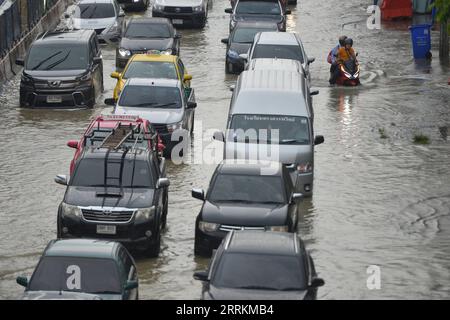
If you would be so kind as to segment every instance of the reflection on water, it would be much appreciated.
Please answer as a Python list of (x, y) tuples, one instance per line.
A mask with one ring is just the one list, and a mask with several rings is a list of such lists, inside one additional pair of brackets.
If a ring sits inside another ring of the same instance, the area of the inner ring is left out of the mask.
[[(450, 69), (436, 58), (428, 62), (413, 62), (407, 22), (383, 24), (382, 29), (370, 31), (365, 28), (365, 10), (361, 10), (360, 1), (332, 1), (300, 1), (288, 18), (288, 30), (299, 32), (309, 56), (318, 58), (311, 68), (313, 87), (320, 87), (320, 95), (314, 97), (315, 119), (315, 134), (325, 135), (325, 143), (315, 148), (315, 195), (302, 202), (298, 231), (314, 257), (317, 270), (327, 283), (319, 291), (319, 299), (335, 299), (450, 298), (450, 260), (448, 253), (450, 242), (450, 165), (450, 146), (447, 138), (450, 125), (448, 76)], [(73, 150), (65, 146), (68, 139), (76, 139), (81, 135), (92, 117), (112, 109), (103, 105), (103, 99), (111, 96), (115, 81), (108, 76), (114, 70), (115, 48), (103, 47), (105, 89), (95, 109), (78, 111), (29, 110), (19, 109), (18, 102), (20, 75), (13, 79), (0, 93), (2, 112), (1, 130), (0, 185), (0, 298), (16, 298), (23, 289), (15, 284), (15, 277), (21, 274), (30, 275), (48, 241), (56, 236), (56, 212), (65, 190), (52, 180), (56, 174), (68, 172)], [(201, 284), (192, 278), (193, 271), (207, 268), (209, 259), (193, 257), (194, 223), (202, 202), (191, 198), (191, 188), (207, 188), (215, 166), (198, 164), (176, 166), (170, 162), (167, 169), (171, 184), (169, 198), (168, 228), (163, 236), (161, 256), (157, 259), (137, 257), (138, 269), (141, 282), (140, 297), (146, 299), (196, 299), (200, 297)], [(197, 99), (196, 120), (201, 120), (203, 130), (225, 128), (231, 94), (228, 87), (236, 81), (236, 76), (224, 74), (225, 46), (219, 41), (228, 35), (228, 16), (223, 12), (229, 1), (215, 1), (205, 30), (180, 30), (182, 37), (181, 56), (193, 79)], [(362, 69), (362, 86), (355, 88), (328, 87), (329, 67), (326, 61), (328, 53), (343, 32), (354, 38)], [(373, 264), (380, 265), (382, 274), (381, 290), (369, 291), (366, 286), (366, 268)], [(416, 131), (429, 136), (431, 145), (415, 146), (411, 141)], [(437, 58), (436, 45), (437, 34), (433, 33), (433, 53)], [(387, 139), (380, 139), (379, 128), (385, 129)], [(343, 30), (340, 16), (350, 23)], [(144, 15), (151, 16), (150, 9)]]

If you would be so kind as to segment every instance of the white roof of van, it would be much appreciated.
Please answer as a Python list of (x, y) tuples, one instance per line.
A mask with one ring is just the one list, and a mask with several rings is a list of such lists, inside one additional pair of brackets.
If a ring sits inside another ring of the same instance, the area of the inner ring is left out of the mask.
[(267, 58), (257, 58), (251, 60), (250, 70), (278, 70), (295, 71), (304, 74), (303, 68), (300, 62), (296, 60), (287, 59)]
[(298, 42), (294, 33), (284, 32), (280, 32), (264, 31), (266, 32), (262, 32), (258, 41), (258, 44), (267, 45), (298, 45)]

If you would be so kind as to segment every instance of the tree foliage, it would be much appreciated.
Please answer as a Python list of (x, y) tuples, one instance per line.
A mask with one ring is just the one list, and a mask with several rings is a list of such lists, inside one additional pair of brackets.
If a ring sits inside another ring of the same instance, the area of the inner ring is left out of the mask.
[[(447, 23), (450, 19), (450, 0), (435, 0), (433, 4), (432, 3), (432, 7), (434, 7), (437, 9), (436, 20), (442, 23)], [(450, 24), (448, 24), (448, 28), (450, 31)]]

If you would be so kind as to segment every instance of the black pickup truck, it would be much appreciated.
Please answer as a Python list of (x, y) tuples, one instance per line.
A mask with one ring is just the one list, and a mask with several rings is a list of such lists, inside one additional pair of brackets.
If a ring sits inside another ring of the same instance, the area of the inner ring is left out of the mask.
[(58, 175), (54, 181), (67, 187), (64, 198), (58, 209), (57, 230), (58, 238), (90, 238), (111, 240), (120, 242), (130, 249), (134, 248), (153, 257), (158, 256), (160, 251), (161, 231), (165, 228), (168, 210), (168, 193), (169, 181), (166, 177), (166, 166), (165, 159), (159, 156), (155, 150), (144, 148), (122, 146), (121, 143), (127, 133), (122, 130), (116, 130), (106, 137), (101, 145), (94, 147), (86, 148), (75, 166), (73, 176), (69, 178), (63, 175)]

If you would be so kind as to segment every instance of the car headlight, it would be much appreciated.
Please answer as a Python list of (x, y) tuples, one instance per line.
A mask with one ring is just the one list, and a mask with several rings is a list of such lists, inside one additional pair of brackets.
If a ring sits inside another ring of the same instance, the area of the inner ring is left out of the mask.
[(155, 213), (155, 206), (150, 207), (152, 208), (146, 208), (137, 210), (135, 217), (136, 221), (146, 222), (154, 217)]
[(118, 33), (119, 31), (119, 25), (118, 27), (117, 23), (116, 23), (110, 27), (108, 31), (108, 33)]
[(231, 19), (230, 22), (231, 28), (234, 28), (237, 22), (233, 19)]
[(313, 171), (313, 166), (308, 162), (306, 163), (298, 164), (296, 168), (299, 173), (309, 173)]
[(171, 55), (172, 53), (172, 49), (166, 49), (168, 50), (160, 51), (160, 54), (165, 55)]
[(199, 6), (195, 7), (192, 7), (193, 12), (202, 12), (203, 10), (203, 6)]
[(288, 232), (288, 226), (268, 226), (270, 227), (266, 227), (266, 231), (267, 230), (275, 232)]
[(119, 51), (119, 54), (123, 57), (127, 57), (131, 55), (131, 51), (123, 48), (119, 48), (118, 53)]
[(162, 11), (164, 10), (164, 6), (163, 5), (155, 4), (154, 3), (153, 10), (158, 11)]
[(229, 50), (228, 53), (227, 53), (230, 58), (235, 59), (239, 59), (239, 55), (238, 52), (237, 52), (233, 50)]
[(171, 134), (174, 131), (181, 129), (182, 129), (182, 122), (177, 122), (179, 123), (168, 124), (167, 127), (168, 130)]
[(22, 73), (21, 80), (24, 84), (32, 84), (33, 80), (32, 82), (32, 79), (27, 76), (23, 74)]
[(218, 230), (220, 225), (219, 224), (202, 221), (200, 221), (199, 224), (199, 229), (203, 232), (213, 232)]
[(77, 206), (69, 205), (63, 202), (61, 206), (61, 213), (62, 217), (81, 217), (81, 209)]

